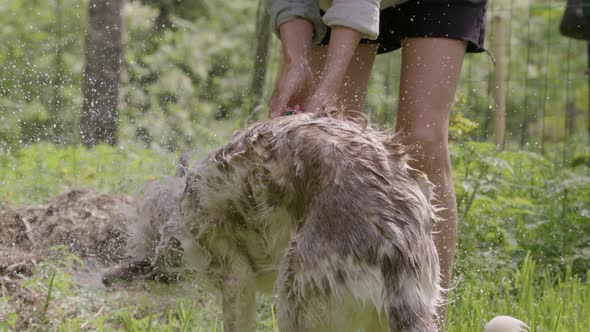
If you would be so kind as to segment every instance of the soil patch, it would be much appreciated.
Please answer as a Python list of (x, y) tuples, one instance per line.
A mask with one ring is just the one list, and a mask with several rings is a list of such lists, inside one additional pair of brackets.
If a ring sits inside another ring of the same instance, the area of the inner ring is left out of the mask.
[(0, 296), (14, 294), (20, 281), (32, 275), (37, 264), (50, 254), (51, 247), (59, 245), (66, 246), (75, 255), (81, 258), (87, 266), (97, 267), (119, 263), (126, 257), (126, 244), (129, 237), (127, 227), (130, 213), (134, 210), (133, 200), (130, 196), (110, 193), (100, 193), (85, 189), (76, 189), (67, 191), (42, 205), (17, 209), (4, 205), (0, 205)]

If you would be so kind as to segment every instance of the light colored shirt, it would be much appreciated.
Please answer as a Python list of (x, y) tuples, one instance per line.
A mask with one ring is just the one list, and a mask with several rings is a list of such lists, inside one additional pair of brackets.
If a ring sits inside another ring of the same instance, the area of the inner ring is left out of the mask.
[[(271, 22), (274, 32), (279, 36), (279, 26), (283, 23), (297, 17), (302, 17), (312, 22), (314, 29), (313, 44), (319, 44), (327, 32), (327, 26), (343, 26), (354, 29), (362, 33), (362, 38), (373, 40), (377, 38), (379, 34), (379, 18), (380, 10), (405, 2), (406, 0), (269, 0), (270, 4), (269, 9), (271, 17)], [(326, 13), (322, 17), (320, 14), (320, 9)]]

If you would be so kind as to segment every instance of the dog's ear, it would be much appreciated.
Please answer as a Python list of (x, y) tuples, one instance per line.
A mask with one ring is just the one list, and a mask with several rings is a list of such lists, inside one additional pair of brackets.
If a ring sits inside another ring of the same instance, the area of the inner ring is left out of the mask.
[(415, 179), (421, 191), (429, 202), (433, 199), (433, 194), (434, 184), (428, 180), (426, 174), (414, 168), (408, 167), (408, 172), (411, 177)]

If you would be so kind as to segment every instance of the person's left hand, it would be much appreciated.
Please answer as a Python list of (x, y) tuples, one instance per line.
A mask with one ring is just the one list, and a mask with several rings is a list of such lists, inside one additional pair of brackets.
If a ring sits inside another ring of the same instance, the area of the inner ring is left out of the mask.
[(315, 91), (303, 107), (304, 112), (318, 112), (326, 105), (337, 100), (344, 81), (345, 77), (347, 71), (362, 34), (358, 31), (350, 28), (339, 26), (333, 26), (325, 65), (323, 70), (321, 79)]

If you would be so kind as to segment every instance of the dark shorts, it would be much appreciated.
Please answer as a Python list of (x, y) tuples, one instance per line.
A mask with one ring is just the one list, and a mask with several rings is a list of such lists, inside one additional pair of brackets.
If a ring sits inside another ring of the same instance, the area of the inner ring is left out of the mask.
[[(387, 53), (401, 48), (401, 40), (410, 37), (442, 37), (468, 41), (467, 52), (474, 53), (484, 51), (483, 45), (484, 41), (486, 24), (485, 14), (488, 0), (409, 0), (409, 1), (394, 7), (387, 8), (380, 13), (380, 30), (379, 37), (375, 40), (362, 39), (360, 43), (379, 43), (378, 54)], [(320, 44), (327, 45), (330, 38), (330, 28)]]

